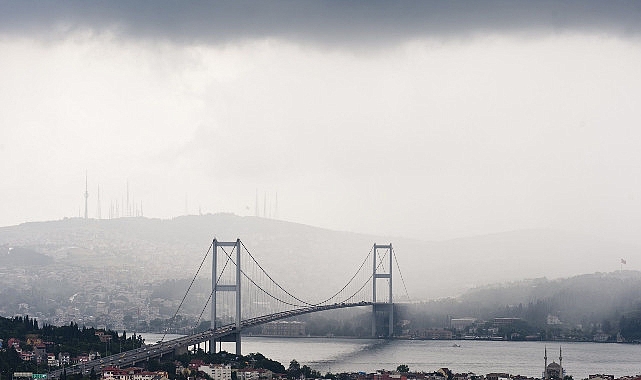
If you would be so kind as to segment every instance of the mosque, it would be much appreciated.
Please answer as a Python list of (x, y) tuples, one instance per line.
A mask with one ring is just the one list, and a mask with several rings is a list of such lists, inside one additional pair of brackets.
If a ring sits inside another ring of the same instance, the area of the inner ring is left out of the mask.
[(564, 373), (562, 365), (562, 350), (560, 346), (559, 351), (559, 363), (552, 361), (552, 363), (548, 364), (547, 347), (545, 347), (545, 352), (544, 356), (545, 364), (543, 375), (543, 380), (563, 380), (563, 375)]

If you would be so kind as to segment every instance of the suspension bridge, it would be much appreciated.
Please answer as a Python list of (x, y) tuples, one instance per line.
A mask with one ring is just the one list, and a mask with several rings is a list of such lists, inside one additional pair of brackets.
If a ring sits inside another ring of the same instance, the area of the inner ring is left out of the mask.
[(215, 352), (217, 345), (223, 342), (235, 342), (236, 355), (241, 355), (241, 336), (244, 330), (260, 325), (305, 314), (329, 310), (368, 306), (372, 307), (371, 320), (371, 336), (377, 338), (392, 338), (394, 334), (393, 276), (395, 264), (407, 297), (407, 291), (392, 244), (374, 244), (365, 258), (346, 284), (329, 296), (313, 300), (304, 300), (283, 287), (260, 264), (240, 239), (225, 242), (214, 239), (203, 258), (173, 318), (177, 316), (198, 275), (202, 271), (207, 259), (211, 253), (211, 291), (198, 319), (197, 325), (209, 306), (211, 324), (209, 330), (174, 339), (153, 344), (92, 360), (49, 372), (48, 378), (58, 378), (65, 370), (67, 374), (88, 373), (93, 369), (98, 373), (103, 367), (113, 366), (124, 367), (164, 356), (187, 352), (188, 348), (204, 346), (209, 352)]

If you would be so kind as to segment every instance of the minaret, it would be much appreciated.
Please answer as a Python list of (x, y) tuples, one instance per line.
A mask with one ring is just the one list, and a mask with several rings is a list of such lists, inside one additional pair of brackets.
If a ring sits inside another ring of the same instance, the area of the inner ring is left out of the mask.
[(562, 350), (560, 345), (559, 352), (559, 359), (560, 371), (559, 376), (561, 380), (565, 379), (564, 378), (563, 372), (562, 359)]
[(84, 197), (85, 195), (85, 206), (84, 215), (84, 219), (88, 219), (88, 195), (89, 197), (88, 190), (88, 180), (87, 171), (86, 174), (86, 187)]
[(547, 348), (545, 345), (544, 358), (544, 370), (543, 374), (544, 380), (548, 380), (547, 365)]

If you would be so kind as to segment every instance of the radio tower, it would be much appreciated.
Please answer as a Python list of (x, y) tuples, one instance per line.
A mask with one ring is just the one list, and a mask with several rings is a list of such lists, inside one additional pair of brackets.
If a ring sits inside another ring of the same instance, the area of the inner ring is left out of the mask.
[(100, 194), (100, 189), (98, 184), (97, 195), (97, 206), (96, 215), (96, 219), (101, 219), (101, 211)]
[(84, 218), (87, 219), (88, 219), (88, 196), (89, 198), (88, 190), (88, 186), (87, 171), (86, 174), (86, 187), (84, 197), (85, 195), (85, 203)]

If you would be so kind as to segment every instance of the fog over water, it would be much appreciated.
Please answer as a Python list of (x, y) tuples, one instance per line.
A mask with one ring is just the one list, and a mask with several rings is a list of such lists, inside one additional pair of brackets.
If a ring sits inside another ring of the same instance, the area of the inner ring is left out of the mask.
[(208, 2), (189, 6), (172, 2), (89, 4), (75, 1), (47, 2), (0, 2), (0, 162), (3, 177), (1, 225), (85, 215), (85, 173), (88, 177), (88, 217), (143, 216), (166, 218), (187, 214), (224, 212), (265, 216), (339, 230), (437, 240), (533, 228), (563, 230), (641, 246), (641, 160), (638, 104), (641, 97), (640, 5), (635, 2), (604, 3), (595, 1), (541, 2), (348, 2)]

